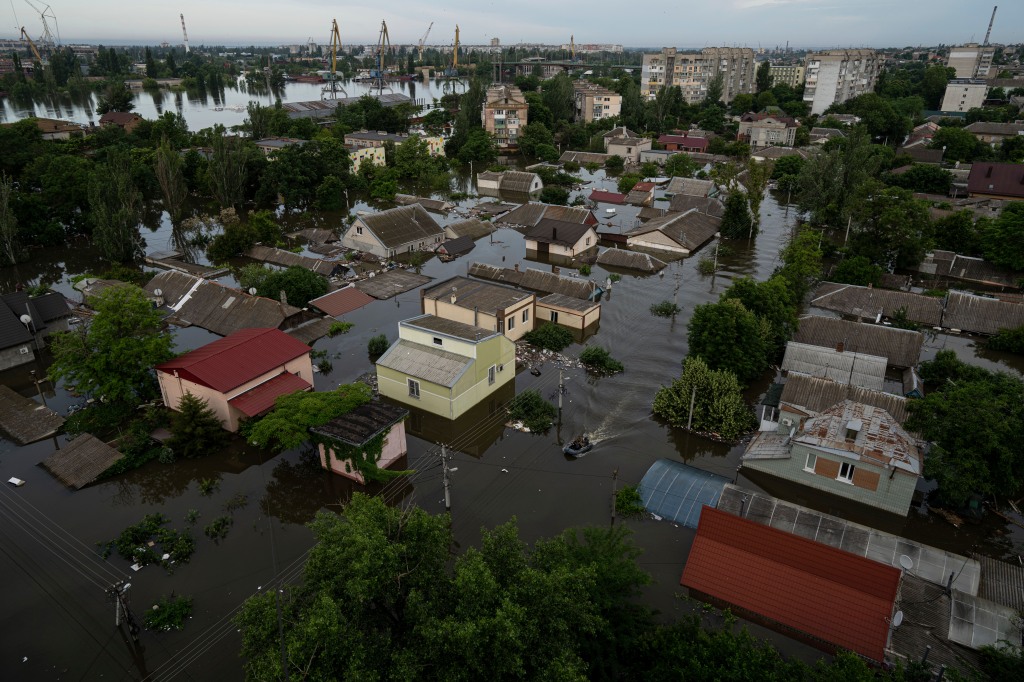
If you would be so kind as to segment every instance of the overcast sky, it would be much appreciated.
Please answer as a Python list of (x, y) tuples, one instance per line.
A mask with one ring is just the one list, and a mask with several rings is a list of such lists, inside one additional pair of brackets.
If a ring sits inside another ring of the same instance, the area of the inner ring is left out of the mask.
[[(376, 43), (381, 20), (386, 20), (393, 45), (417, 43), (433, 20), (429, 44), (451, 44), (457, 22), (463, 44), (482, 44), (497, 36), (504, 45), (520, 42), (564, 43), (574, 34), (577, 43), (616, 43), (628, 46), (759, 46), (826, 47), (954, 44), (983, 39), (994, 4), (973, 0), (688, 0), (684, 2), (634, 3), (605, 0), (439, 0), (396, 0), (350, 4), (324, 0), (191, 0), (126, 2), (122, 0), (50, 0), (63, 41), (182, 43), (179, 13), (184, 13), (191, 44), (284, 44), (302, 42), (311, 37), (322, 44), (328, 42), (331, 19), (338, 19), (343, 44)], [(1002, 0), (990, 41), (997, 43), (1024, 42), (1024, 1)], [(43, 33), (40, 18), (24, 0), (0, 2), (0, 36), (16, 36), (18, 25), (24, 25), (32, 37)]]

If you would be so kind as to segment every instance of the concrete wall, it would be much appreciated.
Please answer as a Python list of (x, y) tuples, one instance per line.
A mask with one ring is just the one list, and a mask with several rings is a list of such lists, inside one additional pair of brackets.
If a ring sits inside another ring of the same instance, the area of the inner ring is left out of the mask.
[(690, 251), (665, 235), (659, 231), (655, 231), (627, 239), (627, 245), (631, 247), (636, 247), (668, 251), (685, 255), (689, 255)]
[[(600, 306), (591, 312), (582, 315), (579, 311), (569, 310), (555, 306), (548, 306), (538, 301), (536, 306), (538, 318), (543, 322), (555, 322), (560, 325), (575, 330), (581, 331), (591, 325), (595, 324), (600, 318)], [(557, 313), (557, 320), (552, 318), (552, 313)]]
[(424, 298), (422, 302), (423, 313), (499, 332), (498, 326), (499, 314), (502, 321), (502, 333), (512, 341), (518, 340), (534, 328), (534, 297), (532, 296), (513, 306), (499, 311), (474, 311), (443, 298), (436, 300)]
[[(31, 362), (36, 358), (31, 344), (20, 345), (0, 350), (0, 370), (5, 370)], [(27, 352), (21, 352), (24, 348)]]
[(296, 374), (312, 386), (314, 380), (310, 357), (308, 353), (276, 368), (226, 393), (222, 393), (211, 388), (177, 377), (172, 373), (157, 371), (157, 376), (164, 404), (168, 408), (176, 411), (183, 395), (189, 393), (207, 402), (209, 406), (217, 415), (225, 429), (231, 432), (237, 432), (240, 420), (248, 417), (228, 403), (231, 399), (285, 372)]
[[(386, 437), (381, 453), (377, 461), (378, 468), (387, 469), (407, 453), (407, 445), (404, 420), (392, 426)], [(338, 459), (333, 448), (326, 448), (321, 442), (318, 446), (321, 463), (323, 468), (356, 481), (361, 484), (365, 484), (364, 476), (352, 466), (351, 459)]]
[(614, 139), (607, 144), (606, 153), (610, 155), (618, 155), (628, 162), (635, 163), (639, 163), (640, 152), (651, 149), (652, 142), (649, 138), (639, 142), (639, 144), (621, 144)]
[(355, 149), (349, 152), (349, 157), (352, 163), (352, 170), (357, 173), (363, 163), (382, 167), (386, 165), (386, 159), (384, 147), (364, 147)]

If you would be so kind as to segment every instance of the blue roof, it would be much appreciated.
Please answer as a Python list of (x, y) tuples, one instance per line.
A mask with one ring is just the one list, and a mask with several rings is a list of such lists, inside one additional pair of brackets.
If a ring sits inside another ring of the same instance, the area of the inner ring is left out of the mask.
[(639, 485), (641, 500), (648, 512), (691, 528), (696, 528), (703, 505), (716, 506), (725, 486), (730, 481), (724, 477), (709, 473), (682, 463), (666, 459), (660, 459), (655, 462), (644, 476)]

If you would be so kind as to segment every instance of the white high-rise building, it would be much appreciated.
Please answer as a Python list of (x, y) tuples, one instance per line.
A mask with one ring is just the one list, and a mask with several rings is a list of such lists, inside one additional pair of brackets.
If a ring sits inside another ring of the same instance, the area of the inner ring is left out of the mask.
[(995, 48), (990, 46), (979, 46), (973, 42), (962, 46), (951, 48), (946, 65), (956, 70), (955, 78), (959, 79), (986, 78), (992, 65)]
[(660, 53), (644, 54), (641, 78), (641, 91), (646, 99), (654, 99), (662, 87), (680, 86), (685, 101), (691, 104), (699, 103), (706, 97), (708, 86), (717, 74), (722, 76), (722, 102), (729, 103), (738, 94), (753, 94), (756, 86), (756, 65), (754, 51), (750, 48), (706, 48), (699, 52), (681, 52), (674, 48), (663, 48)]
[(834, 50), (808, 54), (806, 58), (804, 101), (808, 103), (810, 114), (822, 114), (831, 106), (873, 91), (878, 76), (881, 70), (883, 60), (878, 57), (874, 50), (858, 49), (856, 50)]

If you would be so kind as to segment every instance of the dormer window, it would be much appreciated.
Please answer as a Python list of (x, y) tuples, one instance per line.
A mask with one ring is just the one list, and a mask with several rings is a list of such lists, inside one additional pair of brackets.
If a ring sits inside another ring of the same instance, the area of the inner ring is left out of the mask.
[(862, 422), (858, 419), (854, 419), (847, 422), (845, 433), (845, 440), (848, 442), (854, 442), (862, 427)]

